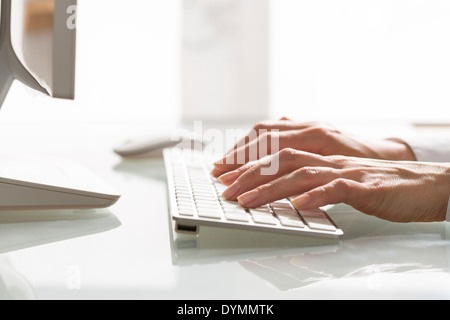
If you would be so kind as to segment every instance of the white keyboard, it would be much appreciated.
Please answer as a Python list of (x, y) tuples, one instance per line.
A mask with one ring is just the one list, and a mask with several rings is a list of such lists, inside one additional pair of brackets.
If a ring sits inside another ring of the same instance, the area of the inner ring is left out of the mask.
[(224, 200), (221, 196), (226, 187), (210, 175), (210, 168), (204, 154), (197, 150), (173, 148), (164, 150), (164, 157), (167, 174), (171, 216), (176, 222), (175, 227), (177, 232), (197, 233), (200, 225), (219, 227), (226, 227), (300, 235), (306, 235), (338, 239), (344, 234), (322, 209), (318, 209), (299, 212), (291, 204), (289, 199), (284, 199), (253, 209), (247, 209), (242, 207), (236, 202)]

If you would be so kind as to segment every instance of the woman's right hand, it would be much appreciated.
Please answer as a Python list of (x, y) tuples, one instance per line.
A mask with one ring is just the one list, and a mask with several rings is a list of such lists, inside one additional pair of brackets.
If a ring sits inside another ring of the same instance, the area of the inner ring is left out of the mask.
[[(287, 148), (261, 160), (249, 163), (233, 171), (219, 177), (220, 181), (229, 186), (221, 195), (227, 200), (238, 201), (241, 206), (248, 208), (256, 208), (265, 204), (290, 197), (295, 208), (299, 210), (307, 210), (339, 203), (345, 203), (366, 214), (390, 221), (401, 222), (428, 222), (445, 220), (450, 191), (450, 164), (425, 163), (414, 161), (390, 161), (341, 156), (323, 156)], [(269, 175), (265, 174), (267, 167), (275, 167), (274, 163), (278, 169)]]

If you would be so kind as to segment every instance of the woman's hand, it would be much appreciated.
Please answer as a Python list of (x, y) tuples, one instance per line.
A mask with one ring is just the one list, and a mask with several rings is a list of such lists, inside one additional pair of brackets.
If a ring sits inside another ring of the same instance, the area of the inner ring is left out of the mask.
[[(293, 206), (300, 210), (311, 209), (331, 204), (345, 203), (366, 214), (373, 215), (386, 220), (400, 222), (428, 222), (445, 220), (450, 191), (450, 166), (446, 164), (378, 160), (341, 156), (324, 156), (288, 148), (275, 154), (254, 162), (250, 162), (220, 176), (219, 180), (228, 186), (222, 196), (228, 200), (238, 200), (243, 207), (254, 208), (284, 198), (291, 197)], [(277, 166), (278, 170), (272, 174), (264, 174), (264, 168)]]
[[(342, 132), (329, 125), (316, 123), (297, 123), (286, 118), (283, 118), (277, 121), (269, 121), (256, 124), (246, 137), (239, 141), (235, 147), (231, 150), (221, 159), (215, 163), (214, 168), (211, 172), (213, 176), (217, 177), (227, 172), (237, 169), (242, 165), (252, 160), (257, 160), (260, 155), (268, 155), (273, 154), (285, 148), (290, 148), (326, 156), (331, 155), (342, 155), (377, 159), (394, 160), (416, 160), (413, 152), (406, 144), (400, 141), (388, 140), (366, 140)], [(276, 141), (276, 148), (270, 141)]]

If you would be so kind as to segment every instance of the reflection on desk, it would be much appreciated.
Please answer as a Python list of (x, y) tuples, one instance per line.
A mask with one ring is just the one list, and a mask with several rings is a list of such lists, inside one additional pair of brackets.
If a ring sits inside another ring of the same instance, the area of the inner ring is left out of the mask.
[(345, 205), (337, 205), (327, 211), (343, 229), (345, 234), (343, 240), (338, 244), (316, 243), (310, 245), (295, 237), (277, 238), (267, 234), (265, 238), (239, 235), (233, 230), (200, 231), (198, 237), (186, 237), (174, 235), (172, 243), (173, 264), (182, 265), (208, 263), (235, 260), (248, 271), (260, 277), (282, 291), (292, 290), (326, 280), (354, 277), (365, 277), (373, 275), (401, 273), (449, 273), (450, 227), (448, 223), (413, 223), (407, 224), (393, 223), (364, 215)]
[(68, 210), (46, 211), (16, 211), (0, 212), (0, 254), (16, 250), (68, 239), (79, 237), (102, 232), (119, 227), (121, 223), (111, 212), (105, 209), (98, 210)]
[(166, 182), (165, 166), (161, 155), (157, 157), (153, 157), (147, 158), (146, 157), (140, 158), (138, 157), (130, 159), (124, 159), (116, 165), (114, 167), (114, 171), (128, 174), (152, 180), (157, 180)]
[[(98, 209), (96, 210), (66, 210), (44, 211), (14, 211), (0, 212), (0, 254), (36, 246), (104, 232), (119, 227), (121, 224), (117, 217), (109, 211), (105, 209)], [(6, 255), (0, 255), (0, 299), (29, 299), (34, 298), (33, 291), (26, 280), (15, 270)]]

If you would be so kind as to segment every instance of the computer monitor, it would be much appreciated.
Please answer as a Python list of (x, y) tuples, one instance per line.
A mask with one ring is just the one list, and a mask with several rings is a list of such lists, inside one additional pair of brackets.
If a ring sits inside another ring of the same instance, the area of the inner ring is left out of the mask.
[[(30, 87), (52, 97), (68, 99), (74, 98), (76, 28), (77, 0), (0, 0), (0, 106), (4, 101), (13, 81), (19, 80)], [(0, 156), (0, 210), (82, 209), (105, 208), (115, 203), (119, 197), (117, 193), (84, 168), (67, 162), (40, 160), (39, 156), (12, 158)]]
[(0, 0), (1, 5), (0, 36), (0, 108), (3, 103), (14, 80), (18, 80), (32, 88), (52, 97), (66, 99), (73, 99), (75, 92), (76, 31), (77, 0)]

